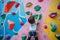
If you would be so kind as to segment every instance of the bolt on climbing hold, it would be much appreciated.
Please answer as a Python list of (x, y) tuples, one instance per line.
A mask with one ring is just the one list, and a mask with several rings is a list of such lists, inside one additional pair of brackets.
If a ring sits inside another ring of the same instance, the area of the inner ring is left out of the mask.
[(30, 15), (30, 11), (27, 11), (26, 14), (29, 15)]
[(55, 23), (54, 22), (50, 22), (51, 30), (53, 32), (55, 32), (57, 28)]
[(36, 5), (34, 8), (35, 11), (38, 11), (42, 8), (38, 5)]
[(38, 0), (38, 2), (43, 2), (43, 0)]
[(49, 15), (50, 18), (55, 18), (53, 17), (57, 16), (57, 12), (51, 12)]
[(33, 15), (36, 20), (38, 18), (38, 14), (35, 14)]
[(4, 19), (6, 18), (6, 14), (2, 14), (1, 16), (3, 20)]
[(0, 40), (4, 39), (3, 38), (2, 34), (1, 36), (0, 34)]
[(11, 30), (14, 26), (14, 22), (10, 20), (7, 20), (8, 24), (8, 28)]
[(29, 1), (26, 5), (26, 7), (31, 7), (33, 4), (30, 2)]
[(60, 1), (57, 6), (57, 9), (60, 10)]
[(13, 12), (12, 11), (12, 15), (15, 15), (17, 13)]
[(10, 40), (11, 36), (10, 35), (6, 35), (5, 38), (8, 40)]
[(44, 28), (47, 29), (47, 24), (44, 24)]
[(55, 37), (59, 40), (60, 40), (60, 34), (55, 34)]
[(42, 18), (42, 14), (40, 14), (39, 17), (40, 21)]
[(21, 3), (16, 3), (15, 7), (18, 8), (20, 4)]

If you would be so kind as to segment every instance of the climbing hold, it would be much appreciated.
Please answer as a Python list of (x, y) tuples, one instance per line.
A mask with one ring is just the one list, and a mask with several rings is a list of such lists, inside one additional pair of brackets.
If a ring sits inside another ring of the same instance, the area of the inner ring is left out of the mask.
[(30, 15), (30, 11), (27, 11), (26, 14), (29, 15)]
[(6, 35), (5, 38), (8, 40), (12, 37), (10, 35)]
[(60, 34), (56, 34), (55, 37), (59, 40), (60, 40)]
[(24, 25), (24, 24), (20, 18), (19, 17), (20, 25)]
[(17, 33), (14, 29), (13, 31), (14, 35), (17, 35), (18, 33), (18, 31)]
[(60, 17), (58, 17), (59, 22), (60, 21)]
[(2, 27), (3, 26), (3, 22), (1, 22)]
[(34, 8), (35, 11), (38, 11), (42, 8), (38, 5), (36, 5)]
[(5, 19), (6, 18), (6, 14), (2, 14), (4, 15), (1, 15), (2, 19)]
[(33, 4), (30, 2), (29, 1), (26, 5), (26, 7), (31, 7)]
[(19, 7), (20, 4), (18, 3), (17, 2), (15, 6), (16, 8)]
[(0, 40), (4, 39), (3, 38), (2, 34), (1, 36), (0, 34)]
[(44, 0), (38, 0), (38, 2), (42, 2)]
[(24, 33), (21, 38), (23, 39), (21, 40), (26, 40), (27, 37)]
[(44, 28), (47, 29), (47, 25), (45, 23)]
[(7, 2), (4, 6), (4, 12), (8, 12), (15, 3), (15, 1), (11, 1)]
[(12, 11), (12, 15), (15, 15), (17, 13), (13, 12)]
[(38, 18), (38, 14), (35, 14), (33, 15), (36, 20)]
[(40, 14), (39, 17), (40, 21), (42, 18), (42, 14)]
[(55, 32), (57, 28), (55, 23), (54, 22), (50, 22), (50, 26), (52, 27), (51, 30), (53, 32)]
[(55, 18), (53, 17), (57, 16), (57, 12), (51, 12), (49, 15), (50, 18)]
[(13, 28), (14, 24), (14, 22), (10, 20), (6, 21), (8, 22), (8, 28), (11, 30)]
[(58, 9), (60, 10), (60, 3), (58, 3), (57, 8)]

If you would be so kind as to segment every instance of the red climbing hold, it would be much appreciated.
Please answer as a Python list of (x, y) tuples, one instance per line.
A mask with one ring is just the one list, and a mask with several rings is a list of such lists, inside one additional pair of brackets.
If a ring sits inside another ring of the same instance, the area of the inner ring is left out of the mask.
[(14, 4), (16, 2), (14, 1), (11, 1), (7, 2), (4, 6), (4, 12), (8, 12)]
[(42, 2), (44, 0), (38, 0), (38, 2)]
[(47, 29), (47, 25), (45, 23), (44, 28)]
[(10, 27), (7, 27), (11, 30), (13, 28), (14, 24), (14, 22), (10, 20), (6, 21), (8, 22), (8, 26)]
[(18, 3), (17, 2), (15, 6), (16, 8), (19, 7), (20, 4)]
[(20, 20), (20, 25), (24, 25), (25, 24), (21, 21)]
[(51, 12), (49, 15), (49, 17), (54, 18), (56, 15), (57, 17), (57, 12)]
[(60, 11), (60, 2), (57, 7), (57, 9), (59, 9)]

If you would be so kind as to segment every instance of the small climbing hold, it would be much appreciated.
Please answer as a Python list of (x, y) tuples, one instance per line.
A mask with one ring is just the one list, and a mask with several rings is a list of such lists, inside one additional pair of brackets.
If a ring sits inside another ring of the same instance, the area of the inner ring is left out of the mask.
[(58, 17), (59, 22), (60, 21), (60, 17)]
[(38, 0), (38, 2), (42, 2), (44, 0)]
[(13, 31), (14, 35), (17, 35), (18, 33), (18, 31), (17, 33), (14, 29)]
[(58, 3), (57, 8), (58, 9), (60, 10), (60, 3)]
[(42, 14), (40, 14), (39, 17), (40, 21), (42, 18)]
[(20, 4), (18, 3), (17, 2), (15, 6), (16, 8), (19, 7)]
[(55, 32), (57, 28), (55, 23), (54, 22), (50, 22), (51, 30), (53, 32)]
[(3, 22), (1, 22), (2, 27), (3, 26)]
[(29, 15), (30, 15), (30, 11), (27, 11), (26, 14)]
[(23, 21), (19, 18), (20, 24), (20, 25), (24, 25)]
[(4, 5), (4, 12), (8, 12), (12, 7), (15, 3), (15, 1), (10, 1), (5, 4)]
[(8, 40), (10, 40), (11, 36), (10, 35), (6, 35), (5, 38)]
[(57, 16), (57, 12), (51, 12), (49, 15), (50, 18), (55, 18), (53, 17)]
[(6, 18), (6, 14), (2, 14), (1, 16), (3, 20), (4, 19)]
[(35, 14), (33, 15), (36, 20), (38, 18), (38, 14)]
[(0, 34), (0, 40), (4, 39), (3, 38), (2, 34), (1, 36)]
[(45, 23), (44, 28), (47, 29), (47, 25)]
[(38, 11), (42, 8), (38, 5), (36, 5), (34, 8), (35, 11)]
[(12, 15), (15, 15), (17, 13), (13, 12), (12, 11)]
[(11, 30), (13, 28), (14, 24), (14, 22), (10, 20), (7, 20), (8, 24), (8, 28)]
[(26, 5), (26, 7), (31, 7), (33, 4), (30, 2), (29, 1)]

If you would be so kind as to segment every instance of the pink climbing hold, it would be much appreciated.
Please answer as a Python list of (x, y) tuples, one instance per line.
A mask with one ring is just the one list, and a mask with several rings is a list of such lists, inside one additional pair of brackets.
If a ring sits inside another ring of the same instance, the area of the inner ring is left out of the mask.
[(54, 18), (56, 15), (57, 17), (57, 12), (51, 12), (49, 15), (49, 17)]
[(10, 20), (6, 21), (8, 22), (8, 26), (10, 27), (7, 27), (11, 30), (13, 28), (14, 24), (14, 22)]
[(60, 11), (60, 3), (58, 3), (57, 9), (59, 9)]
[(18, 3), (17, 2), (15, 6), (16, 8), (19, 7), (20, 4)]
[(38, 0), (38, 2), (42, 2), (44, 0)]

